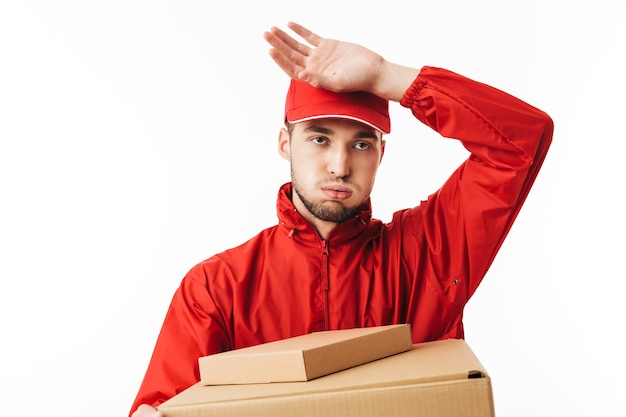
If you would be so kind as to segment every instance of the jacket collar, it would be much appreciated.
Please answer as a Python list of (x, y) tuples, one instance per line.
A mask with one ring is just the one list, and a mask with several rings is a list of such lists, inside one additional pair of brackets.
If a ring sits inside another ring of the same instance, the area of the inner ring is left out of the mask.
[[(278, 193), (277, 206), (277, 212), (281, 228), (285, 229), (289, 236), (299, 240), (308, 241), (319, 243), (320, 236), (310, 223), (297, 211), (291, 199), (292, 193), (292, 183), (289, 182), (282, 185)], [(371, 202), (369, 197), (361, 206), (358, 214), (353, 218), (340, 223), (331, 233), (327, 240), (337, 243), (352, 239), (363, 232), (368, 229), (371, 223)]]

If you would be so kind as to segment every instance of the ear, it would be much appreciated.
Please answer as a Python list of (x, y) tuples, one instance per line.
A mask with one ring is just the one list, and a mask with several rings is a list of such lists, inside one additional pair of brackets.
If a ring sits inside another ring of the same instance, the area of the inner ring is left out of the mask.
[(383, 140), (381, 137), (381, 152), (379, 162), (379, 166), (382, 161), (384, 155), (386, 143), (386, 140)]
[(289, 133), (286, 128), (281, 128), (278, 139), (278, 150), (281, 157), (290, 162), (291, 157), (290, 150), (290, 137)]

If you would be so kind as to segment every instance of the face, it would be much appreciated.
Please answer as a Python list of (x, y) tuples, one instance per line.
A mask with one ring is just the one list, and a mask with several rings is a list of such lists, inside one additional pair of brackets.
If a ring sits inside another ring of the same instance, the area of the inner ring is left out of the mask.
[(295, 124), (291, 136), (284, 128), (281, 132), (279, 140), (279, 153), (291, 163), (291, 174), (294, 192), (293, 199), (295, 206), (304, 217), (313, 222), (322, 222), (339, 223), (355, 215), (359, 207), (369, 196), (373, 187), (376, 173), (384, 152), (384, 143), (381, 133), (366, 125), (355, 121), (340, 119), (320, 119)]

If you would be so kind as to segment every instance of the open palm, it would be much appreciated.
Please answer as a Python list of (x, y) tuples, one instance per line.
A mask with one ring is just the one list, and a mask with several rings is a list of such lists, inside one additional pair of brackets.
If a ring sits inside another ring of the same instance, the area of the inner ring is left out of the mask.
[(286, 74), (293, 78), (306, 82), (314, 86), (337, 92), (360, 91), (370, 91), (377, 79), (383, 60), (381, 56), (366, 48), (356, 44), (330, 39), (322, 38), (299, 24), (290, 22), (287, 26), (306, 41), (309, 45), (299, 42), (280, 29), (275, 27), (264, 34), (266, 41), (273, 47), (270, 51), (270, 55)]

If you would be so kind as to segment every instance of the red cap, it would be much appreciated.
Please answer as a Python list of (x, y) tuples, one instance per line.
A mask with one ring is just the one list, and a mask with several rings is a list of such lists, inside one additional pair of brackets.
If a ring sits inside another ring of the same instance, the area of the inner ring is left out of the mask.
[(338, 118), (355, 120), (370, 126), (386, 134), (390, 133), (390, 121), (387, 100), (367, 92), (334, 93), (328, 90), (314, 87), (309, 84), (292, 79), (287, 95), (285, 107), (285, 122), (295, 123), (322, 118)]

